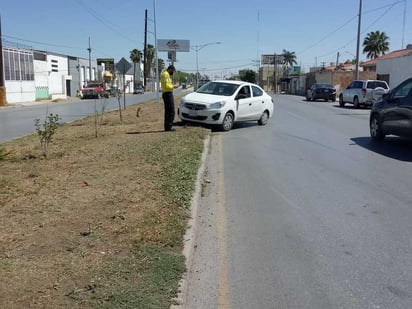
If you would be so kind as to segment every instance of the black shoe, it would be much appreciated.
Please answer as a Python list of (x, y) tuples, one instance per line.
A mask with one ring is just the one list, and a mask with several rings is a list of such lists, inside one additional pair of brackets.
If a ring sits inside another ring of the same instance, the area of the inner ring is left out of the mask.
[(176, 129), (174, 128), (169, 128), (171, 129), (167, 129), (164, 131), (171, 132), (176, 131)]

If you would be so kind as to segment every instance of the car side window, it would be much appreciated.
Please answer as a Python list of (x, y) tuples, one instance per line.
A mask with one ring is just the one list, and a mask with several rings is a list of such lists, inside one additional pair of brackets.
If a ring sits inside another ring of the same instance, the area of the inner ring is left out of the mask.
[(254, 97), (258, 97), (263, 95), (263, 91), (257, 87), (256, 86), (252, 86), (252, 92)]
[(351, 89), (354, 88), (355, 82), (352, 82), (352, 84), (351, 82), (347, 88), (347, 89)]
[(362, 88), (363, 84), (361, 81), (358, 81), (354, 83), (354, 88), (358, 89), (359, 87), (359, 89)]
[(407, 96), (412, 96), (412, 81), (409, 81), (402, 85), (394, 91), (392, 98), (403, 98)]
[(250, 91), (249, 86), (244, 86), (239, 90), (239, 94), (243, 95), (243, 98), (250, 98), (251, 96), (251, 95)]

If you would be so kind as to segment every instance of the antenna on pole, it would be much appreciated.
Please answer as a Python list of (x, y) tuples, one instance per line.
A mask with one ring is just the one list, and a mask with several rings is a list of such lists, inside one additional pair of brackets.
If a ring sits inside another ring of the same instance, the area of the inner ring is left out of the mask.
[(89, 36), (89, 47), (87, 49), (89, 53), (89, 83), (92, 79), (92, 73), (91, 58), (91, 49), (92, 51), (91, 47), (90, 38)]

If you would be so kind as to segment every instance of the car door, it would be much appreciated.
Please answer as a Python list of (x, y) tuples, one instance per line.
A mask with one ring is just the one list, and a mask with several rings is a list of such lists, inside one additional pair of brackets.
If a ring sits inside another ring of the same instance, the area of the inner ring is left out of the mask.
[(343, 97), (343, 101), (346, 102), (352, 102), (353, 100), (352, 101), (353, 90), (355, 85), (355, 81), (353, 82), (347, 86), (347, 88), (343, 91), (342, 95)]
[(253, 103), (255, 99), (253, 98), (251, 94), (251, 90), (249, 85), (244, 85), (239, 89), (237, 94), (235, 98), (236, 102), (236, 120), (241, 121), (248, 120), (252, 118), (254, 113), (253, 108), (254, 110), (254, 105)]
[(382, 114), (382, 125), (383, 131), (389, 133), (397, 135), (412, 135), (412, 79), (409, 79), (401, 84), (392, 91), (388, 100), (386, 100), (384, 108)]

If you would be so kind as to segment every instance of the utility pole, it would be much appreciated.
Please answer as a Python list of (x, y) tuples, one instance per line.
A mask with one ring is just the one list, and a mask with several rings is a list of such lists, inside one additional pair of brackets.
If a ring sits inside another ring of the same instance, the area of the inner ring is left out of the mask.
[(359, 55), (360, 37), (361, 23), (362, 5), (362, 0), (360, 0), (359, 5), (358, 25), (357, 38), (356, 57), (355, 74), (355, 78), (356, 80), (359, 79)]
[(4, 72), (3, 55), (2, 34), (1, 29), (1, 15), (0, 18), (0, 106), (4, 106), (7, 105), (6, 92), (4, 76)]
[(87, 50), (88, 50), (89, 54), (89, 83), (92, 79), (92, 73), (91, 58), (91, 49), (92, 51), (91, 47), (90, 38), (89, 36), (89, 46)]
[(276, 58), (276, 53), (274, 53), (273, 61), (274, 67), (274, 80), (273, 84), (274, 88), (274, 93), (278, 92), (277, 91), (276, 73), (276, 65), (277, 67)]
[(339, 57), (340, 55), (338, 51), (337, 53), (336, 68), (334, 69), (338, 70), (339, 66)]
[(148, 13), (146, 8), (145, 12), (145, 16), (144, 37), (144, 58), (143, 62), (144, 68), (143, 72), (144, 74), (144, 87), (145, 91), (147, 90), (146, 86), (147, 80), (147, 13)]

